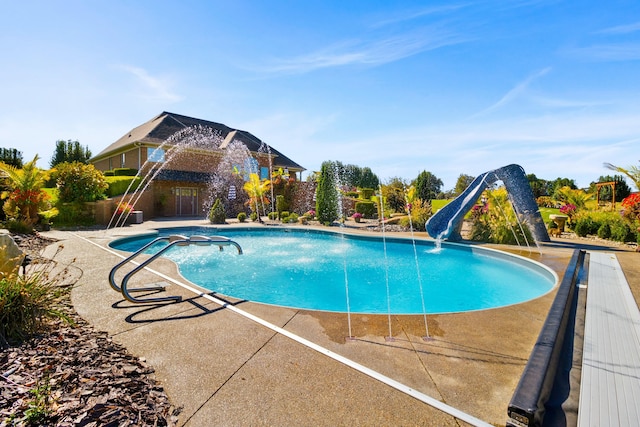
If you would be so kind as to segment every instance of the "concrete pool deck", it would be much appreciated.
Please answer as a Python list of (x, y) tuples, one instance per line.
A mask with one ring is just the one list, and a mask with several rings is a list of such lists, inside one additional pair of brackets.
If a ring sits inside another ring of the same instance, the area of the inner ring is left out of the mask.
[[(555, 291), (532, 301), (504, 308), (466, 313), (427, 316), (431, 340), (424, 341), (425, 329), (423, 316), (391, 316), (392, 342), (384, 338), (389, 335), (389, 318), (385, 315), (351, 315), (352, 340), (345, 339), (349, 334), (347, 316), (343, 314), (305, 311), (230, 300), (215, 301), (211, 295), (199, 294), (171, 283), (167, 291), (168, 295), (182, 295), (183, 301), (175, 304), (137, 305), (127, 302), (108, 285), (109, 270), (123, 258), (106, 246), (113, 238), (140, 233), (158, 227), (208, 225), (207, 220), (183, 220), (150, 221), (114, 230), (54, 231), (42, 233), (60, 241), (50, 247), (65, 246), (55, 257), (61, 264), (71, 262), (78, 279), (72, 293), (72, 302), (80, 315), (155, 368), (157, 377), (175, 406), (182, 407), (179, 425), (189, 426), (228, 425), (467, 425), (452, 416), (424, 402), (422, 396), (442, 402), (488, 424), (505, 425), (506, 409), (555, 295)], [(539, 253), (506, 248), (543, 263), (555, 270), (560, 277), (575, 248), (615, 251), (637, 303), (640, 295), (640, 255), (624, 248), (586, 241), (560, 238), (542, 246)], [(170, 261), (158, 260), (149, 266), (166, 277), (140, 272), (142, 283), (165, 281), (172, 278), (186, 284)]]

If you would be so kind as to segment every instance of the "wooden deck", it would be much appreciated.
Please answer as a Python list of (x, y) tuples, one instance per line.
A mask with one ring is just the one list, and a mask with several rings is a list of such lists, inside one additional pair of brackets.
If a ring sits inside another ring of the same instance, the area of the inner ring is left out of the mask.
[(582, 371), (578, 416), (578, 426), (640, 426), (640, 312), (635, 302), (627, 281), (615, 255), (611, 253), (601, 252), (589, 252), (590, 259), (589, 266)]

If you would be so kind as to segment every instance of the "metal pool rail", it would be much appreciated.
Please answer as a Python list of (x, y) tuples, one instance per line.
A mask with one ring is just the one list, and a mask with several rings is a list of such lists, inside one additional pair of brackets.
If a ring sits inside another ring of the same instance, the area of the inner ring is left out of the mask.
[[(122, 261), (113, 267), (109, 275), (109, 281), (112, 288), (118, 292), (121, 292), (124, 298), (129, 301), (135, 303), (178, 302), (182, 300), (182, 296), (136, 298), (131, 295), (131, 292), (150, 292), (164, 290), (165, 286), (156, 284), (144, 287), (128, 289), (127, 285), (132, 276), (144, 268), (174, 246), (187, 246), (191, 245), (206, 246), (218, 246), (221, 251), (224, 246), (235, 246), (240, 256), (243, 252), (241, 246), (236, 242), (225, 237), (221, 236), (210, 236), (194, 235), (189, 237), (181, 235), (170, 235), (156, 238)], [(153, 245), (162, 241), (168, 241), (169, 243), (149, 258), (138, 265), (124, 276), (119, 287), (116, 283), (115, 275), (117, 270), (129, 263), (135, 258)]]

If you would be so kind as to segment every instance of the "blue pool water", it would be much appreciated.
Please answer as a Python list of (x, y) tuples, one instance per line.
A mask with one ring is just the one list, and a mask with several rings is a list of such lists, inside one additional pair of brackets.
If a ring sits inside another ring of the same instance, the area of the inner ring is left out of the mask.
[[(238, 255), (237, 250), (231, 246), (220, 252), (216, 246), (175, 246), (164, 255), (178, 264), (181, 273), (186, 279), (202, 287), (220, 294), (261, 303), (315, 310), (347, 312), (347, 286), (350, 312), (378, 314), (423, 314), (420, 283), (427, 313), (461, 312), (505, 306), (530, 300), (545, 294), (553, 288), (557, 279), (554, 273), (542, 265), (500, 252), (460, 245), (443, 244), (441, 250), (436, 250), (432, 241), (417, 240), (415, 249), (410, 239), (372, 237), (352, 236), (336, 233), (298, 229), (266, 228), (255, 229), (192, 227), (159, 229), (159, 235), (144, 235), (116, 240), (110, 244), (115, 249), (133, 252), (160, 235), (218, 235), (227, 237), (241, 244), (244, 254)], [(148, 253), (156, 253), (161, 246), (149, 248)]]

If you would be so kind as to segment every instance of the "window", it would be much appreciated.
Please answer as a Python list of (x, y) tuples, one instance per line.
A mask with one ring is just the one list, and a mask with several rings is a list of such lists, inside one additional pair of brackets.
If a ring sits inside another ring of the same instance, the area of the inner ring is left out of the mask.
[(160, 148), (148, 148), (147, 157), (148, 161), (152, 162), (163, 163), (165, 160), (165, 150), (164, 150)]
[(269, 168), (264, 166), (260, 168), (260, 178), (263, 179), (270, 179), (269, 172)]

